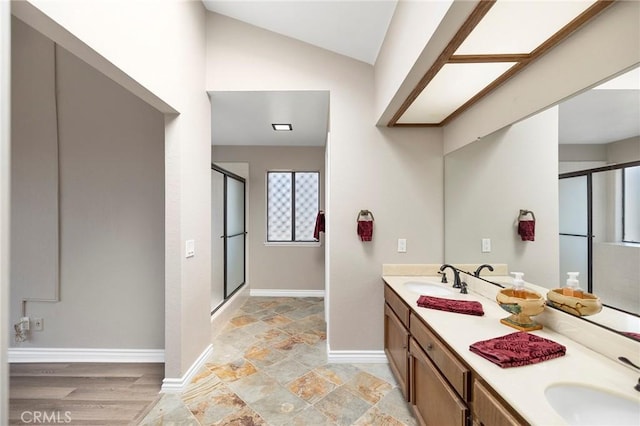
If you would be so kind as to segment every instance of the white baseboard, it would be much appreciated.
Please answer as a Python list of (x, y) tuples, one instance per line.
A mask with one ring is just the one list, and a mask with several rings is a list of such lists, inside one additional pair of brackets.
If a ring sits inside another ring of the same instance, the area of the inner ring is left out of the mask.
[(388, 363), (388, 360), (384, 351), (385, 350), (367, 350), (361, 351), (339, 350), (328, 350), (327, 357), (329, 363), (337, 364), (344, 363)]
[(250, 296), (259, 297), (324, 297), (325, 293), (324, 290), (301, 290), (289, 289), (253, 289), (253, 287), (250, 291)]
[(88, 362), (123, 363), (164, 363), (164, 349), (105, 349), (83, 348), (42, 348), (20, 347), (20, 348), (8, 348), (8, 363), (25, 363)]
[(181, 378), (164, 378), (162, 383), (161, 392), (166, 393), (182, 393), (190, 383), (196, 373), (203, 367), (205, 362), (213, 350), (213, 345), (209, 344), (198, 358)]

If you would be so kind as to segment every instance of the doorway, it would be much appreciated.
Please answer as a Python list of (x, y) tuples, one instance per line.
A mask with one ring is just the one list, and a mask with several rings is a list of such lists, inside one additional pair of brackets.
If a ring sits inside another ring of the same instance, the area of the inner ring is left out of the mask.
[(211, 315), (230, 297), (246, 283), (246, 221), (245, 190), (246, 182), (244, 178), (220, 167), (212, 163), (211, 168), (211, 212), (212, 218), (211, 233), (212, 272), (211, 289)]

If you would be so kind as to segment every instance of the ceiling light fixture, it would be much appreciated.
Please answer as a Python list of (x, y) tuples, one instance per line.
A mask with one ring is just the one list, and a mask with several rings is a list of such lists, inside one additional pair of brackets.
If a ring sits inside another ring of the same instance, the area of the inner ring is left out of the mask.
[(445, 125), (492, 91), (550, 50), (613, 3), (611, 0), (592, 0), (580, 2), (515, 2), (488, 0), (480, 0), (473, 11), (405, 100), (388, 123), (388, 127), (405, 126), (416, 126), (437, 127)]
[(276, 131), (292, 131), (292, 125), (290, 124), (277, 123), (273, 123), (272, 126), (273, 130)]

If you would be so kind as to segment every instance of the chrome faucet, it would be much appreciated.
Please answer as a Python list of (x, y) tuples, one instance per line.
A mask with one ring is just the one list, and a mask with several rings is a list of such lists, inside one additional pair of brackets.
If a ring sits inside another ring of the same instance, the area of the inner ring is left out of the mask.
[(454, 283), (452, 287), (455, 288), (462, 288), (461, 283), (459, 272), (456, 268), (449, 264), (444, 264), (440, 267), (440, 271), (443, 272), (446, 268), (450, 268), (453, 271), (454, 275)]
[(479, 277), (481, 272), (483, 268), (486, 268), (493, 273), (494, 269), (491, 265), (487, 264), (482, 264), (476, 269), (473, 275), (476, 277)]

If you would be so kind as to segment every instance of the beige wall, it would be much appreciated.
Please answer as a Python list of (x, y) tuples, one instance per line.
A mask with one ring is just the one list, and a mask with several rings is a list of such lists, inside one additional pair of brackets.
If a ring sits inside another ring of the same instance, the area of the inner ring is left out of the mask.
[[(13, 46), (12, 159), (12, 236), (11, 317), (16, 323), (21, 314), (22, 298), (53, 299), (56, 292), (57, 270), (44, 269), (36, 256), (48, 242), (50, 235), (23, 219), (26, 215), (38, 220), (52, 218), (52, 232), (57, 234), (58, 220), (57, 185), (49, 185), (57, 182), (60, 172), (60, 302), (27, 302), (27, 315), (45, 319), (43, 332), (32, 332), (29, 341), (12, 346), (29, 347), (139, 349), (164, 349), (164, 119), (162, 114), (62, 48), (58, 48), (54, 60), (54, 43), (20, 21), (13, 19)], [(40, 202), (47, 197), (55, 198), (44, 206), (34, 205), (34, 197)], [(57, 261), (58, 242), (56, 238), (53, 259)], [(28, 274), (29, 269), (39, 271), (38, 275)], [(50, 256), (50, 250), (44, 250), (43, 257)]]
[[(525, 281), (548, 287), (557, 284), (559, 266), (558, 237), (558, 108), (552, 108), (544, 112), (501, 130), (459, 150), (448, 154), (445, 159), (445, 260), (449, 263), (506, 263), (510, 272), (517, 271), (525, 273)], [(522, 241), (515, 226), (520, 209), (533, 210), (536, 218), (536, 233), (534, 242)], [(491, 253), (481, 253), (481, 238), (491, 238), (492, 248)]]
[[(328, 262), (328, 339), (331, 350), (383, 350), (382, 318), (383, 288), (380, 276), (382, 263), (439, 263), (442, 259), (442, 142), (440, 129), (381, 129), (375, 127), (373, 70), (371, 66), (210, 12), (207, 19), (207, 90), (328, 90), (330, 94), (330, 132), (328, 160), (326, 164), (329, 181), (328, 195), (325, 201), (327, 209), (326, 262)], [(372, 210), (376, 219), (373, 242), (363, 243), (357, 238), (355, 223), (357, 212), (364, 208)], [(396, 252), (397, 238), (408, 238), (408, 251), (402, 255)]]
[(59, 253), (58, 176), (58, 134), (55, 97), (56, 83), (55, 74), (54, 43), (15, 17), (12, 21), (12, 89), (11, 110), (12, 118), (11, 179), (11, 222), (12, 232), (10, 249), (12, 254), (11, 271), (12, 298), (18, 301), (11, 304), (11, 319), (15, 324), (21, 316), (19, 301), (24, 298), (58, 300)]
[(321, 183), (320, 206), (324, 208), (324, 173), (325, 147), (274, 147), (252, 146), (214, 146), (212, 152), (212, 162), (249, 162), (249, 207), (247, 219), (249, 231), (248, 238), (248, 248), (251, 260), (247, 264), (251, 289), (308, 290), (324, 290), (324, 247), (317, 246), (311, 247), (265, 245), (266, 237), (266, 172), (270, 170), (287, 170), (320, 171)]
[[(209, 293), (210, 289), (210, 107), (204, 86), (205, 58), (205, 9), (200, 1), (166, 1), (159, 7), (151, 7), (145, 2), (96, 0), (91, 2), (31, 0), (12, 3), (11, 12), (165, 114), (165, 291), (165, 374), (167, 378), (181, 378), (210, 343)], [(184, 258), (184, 244), (187, 239), (195, 239), (196, 255), (191, 258)]]
[(636, 161), (640, 161), (640, 136), (619, 141), (606, 145), (607, 161), (609, 163), (618, 163)]

